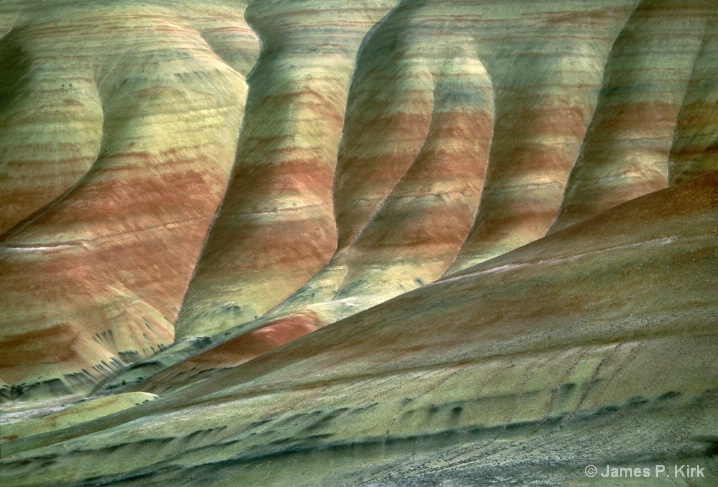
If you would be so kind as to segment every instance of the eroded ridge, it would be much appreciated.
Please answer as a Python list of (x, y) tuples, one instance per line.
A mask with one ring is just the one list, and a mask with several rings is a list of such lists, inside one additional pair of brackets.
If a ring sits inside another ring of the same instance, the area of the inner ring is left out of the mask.
[(584, 481), (582, 464), (634, 459), (701, 463), (716, 478), (716, 287), (718, 283), (717, 6), (710, 0), (482, 1), (425, 0), (194, 2), (149, 1), (87, 2), (60, 0), (51, 6), (19, 1), (0, 2), (0, 319), (1, 483), (13, 485), (177, 485), (288, 485), (401, 485), (412, 482), (460, 484), (468, 475), (491, 484), (504, 472), (525, 485), (517, 464), (551, 485)]

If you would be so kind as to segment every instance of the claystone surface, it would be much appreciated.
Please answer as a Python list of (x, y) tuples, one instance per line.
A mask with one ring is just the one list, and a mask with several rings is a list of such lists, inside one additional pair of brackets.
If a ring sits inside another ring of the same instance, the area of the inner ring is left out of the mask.
[[(0, 486), (221, 486), (656, 485), (717, 485), (718, 476), (718, 4), (711, 0), (456, 0), (179, 0), (5, 0), (0, 3)], [(655, 469), (655, 465), (700, 466), (704, 476), (606, 479), (585, 476), (586, 465)]]

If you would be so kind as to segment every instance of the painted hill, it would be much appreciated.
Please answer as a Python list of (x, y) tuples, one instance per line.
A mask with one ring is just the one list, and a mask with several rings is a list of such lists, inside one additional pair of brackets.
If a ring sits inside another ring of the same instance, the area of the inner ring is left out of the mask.
[(718, 296), (718, 5), (709, 0), (496, 1), (198, 1), (130, 0), (103, 2), (9, 0), (0, 6), (0, 485), (233, 485), (342, 485), (560, 485), (585, 482), (585, 465), (698, 464), (708, 469), (696, 486), (718, 481), (716, 403)]
[(718, 432), (715, 374), (718, 364), (715, 287), (718, 283), (718, 229), (709, 224), (718, 218), (718, 173), (638, 199), (510, 253), (400, 297), (301, 338), (238, 367), (225, 370), (125, 412), (7, 443), (0, 478), (12, 485), (76, 485), (236, 485), (314, 485), (436, 485), (470, 479), (477, 485), (507, 476), (519, 483), (538, 478), (550, 486), (584, 480), (584, 465), (625, 463), (642, 468), (665, 462), (705, 465), (709, 475), (696, 485), (710, 485), (718, 479), (715, 451)]

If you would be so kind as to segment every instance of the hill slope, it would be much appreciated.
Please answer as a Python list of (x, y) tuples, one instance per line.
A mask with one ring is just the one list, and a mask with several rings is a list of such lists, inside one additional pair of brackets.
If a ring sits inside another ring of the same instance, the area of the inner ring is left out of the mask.
[(12, 485), (234, 485), (240, 476), (245, 485), (506, 485), (583, 483), (585, 465), (702, 465), (708, 477), (688, 481), (708, 486), (716, 481), (716, 348), (718, 257), (718, 6), (711, 0), (490, 1), (386, 0), (123, 1), (0, 1), (0, 483)]

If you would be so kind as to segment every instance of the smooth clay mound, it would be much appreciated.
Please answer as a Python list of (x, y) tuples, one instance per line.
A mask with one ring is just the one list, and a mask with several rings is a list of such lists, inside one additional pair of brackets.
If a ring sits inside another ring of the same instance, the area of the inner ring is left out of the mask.
[(119, 0), (4, 0), (0, 4), (0, 484), (9, 486), (84, 485), (375, 485), (581, 485), (585, 466), (700, 466), (706, 477), (629, 479), (635, 485), (711, 485), (718, 483), (716, 403), (718, 360), (718, 4), (711, 0), (489, 0), (290, 0)]

